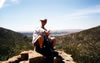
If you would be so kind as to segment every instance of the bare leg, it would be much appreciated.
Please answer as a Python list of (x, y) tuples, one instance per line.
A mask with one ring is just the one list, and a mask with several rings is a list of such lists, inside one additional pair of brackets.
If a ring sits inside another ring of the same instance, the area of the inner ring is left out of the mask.
[(44, 40), (44, 37), (43, 36), (39, 36), (38, 43), (39, 41), (40, 48), (42, 48)]

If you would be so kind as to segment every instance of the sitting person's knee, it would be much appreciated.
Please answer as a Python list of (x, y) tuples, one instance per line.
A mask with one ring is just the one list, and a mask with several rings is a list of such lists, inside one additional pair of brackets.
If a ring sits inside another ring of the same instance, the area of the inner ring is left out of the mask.
[(50, 39), (52, 43), (55, 43), (56, 41), (55, 37), (51, 37), (51, 39)]
[(56, 42), (56, 38), (52, 39)]
[(54, 37), (50, 39), (53, 41), (56, 42), (56, 38)]
[(44, 39), (44, 37), (43, 36), (39, 36), (39, 39)]

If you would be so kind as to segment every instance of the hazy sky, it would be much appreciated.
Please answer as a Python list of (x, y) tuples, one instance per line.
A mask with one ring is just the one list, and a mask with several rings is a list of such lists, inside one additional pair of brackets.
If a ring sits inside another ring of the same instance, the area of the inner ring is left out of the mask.
[(53, 30), (58, 29), (56, 30), (65, 29), (85, 29), (93, 27), (100, 25), (100, 0), (0, 0), (0, 27), (2, 27), (14, 30), (15, 31), (33, 31), (36, 27), (40, 26), (40, 19), (45, 18), (49, 19), (48, 20), (48, 22), (46, 26), (47, 28)]

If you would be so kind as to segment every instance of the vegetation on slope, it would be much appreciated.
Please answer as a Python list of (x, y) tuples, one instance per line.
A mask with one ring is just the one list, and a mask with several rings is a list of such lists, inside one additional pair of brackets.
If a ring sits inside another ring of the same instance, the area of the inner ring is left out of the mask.
[(32, 47), (31, 40), (29, 39), (25, 36), (19, 33), (6, 29), (0, 27), (0, 60), (7, 60), (9, 58), (18, 54), (22, 51), (32, 49)]
[(62, 49), (67, 53), (71, 54), (76, 62), (81, 63), (100, 63), (100, 26), (86, 30), (76, 33), (75, 33), (68, 35), (57, 37), (56, 36), (57, 40), (57, 44), (56, 44), (58, 49)]

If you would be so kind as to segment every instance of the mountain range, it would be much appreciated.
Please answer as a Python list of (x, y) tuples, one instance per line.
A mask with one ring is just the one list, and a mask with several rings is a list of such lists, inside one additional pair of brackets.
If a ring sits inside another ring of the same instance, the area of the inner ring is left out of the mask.
[[(69, 34), (65, 35), (67, 34), (58, 36), (57, 35), (55, 36), (57, 41), (56, 42), (56, 49), (65, 51), (66, 53), (71, 54), (74, 60), (78, 63), (100, 63), (100, 26), (95, 27), (90, 29), (82, 30), (81, 31)], [(32, 44), (31, 43), (32, 40), (25, 35), (21, 33), (10, 30), (3, 28), (0, 27), (0, 60), (7, 60), (9, 58), (18, 54), (22, 51), (27, 50), (32, 50), (33, 48)]]

